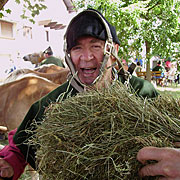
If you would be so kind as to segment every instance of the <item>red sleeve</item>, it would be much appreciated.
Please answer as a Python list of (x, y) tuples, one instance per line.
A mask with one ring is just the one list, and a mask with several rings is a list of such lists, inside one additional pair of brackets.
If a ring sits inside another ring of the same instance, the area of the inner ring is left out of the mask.
[(16, 133), (17, 129), (13, 130), (8, 134), (9, 145), (5, 146), (0, 152), (0, 157), (1, 157), (5, 160), (13, 167), (14, 171), (14, 175), (12, 180), (17, 180), (21, 175), (24, 171), (24, 169), (27, 164), (27, 162), (26, 162), (24, 157), (22, 153), (21, 153), (19, 148), (17, 148), (13, 141), (13, 135)]

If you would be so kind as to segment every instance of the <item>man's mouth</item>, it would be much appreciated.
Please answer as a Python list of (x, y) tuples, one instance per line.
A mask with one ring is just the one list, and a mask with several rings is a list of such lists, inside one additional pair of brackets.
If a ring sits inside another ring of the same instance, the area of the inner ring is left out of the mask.
[(97, 68), (81, 68), (81, 70), (84, 76), (90, 76), (95, 72)]

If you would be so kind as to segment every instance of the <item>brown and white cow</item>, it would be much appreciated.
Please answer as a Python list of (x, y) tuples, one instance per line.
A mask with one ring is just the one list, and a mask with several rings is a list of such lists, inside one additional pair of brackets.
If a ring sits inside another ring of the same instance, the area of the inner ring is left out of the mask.
[(0, 92), (1, 96), (0, 101), (0, 126), (5, 126), (10, 130), (11, 130), (18, 127), (27, 112), (32, 104), (43, 96), (45, 95), (63, 83), (67, 80), (67, 76), (69, 72), (68, 68), (56, 67), (58, 66), (52, 65), (54, 66), (50, 66), (49, 65), (50, 69), (46, 67), (46, 72), (54, 72), (52, 73), (44, 73), (45, 69), (43, 70), (44, 72), (40, 72), (29, 69), (20, 69), (12, 72), (4, 81), (2, 85), (0, 85)]
[(26, 55), (23, 57), (24, 61), (28, 61), (32, 63), (32, 64), (36, 64), (37, 65), (45, 59), (44, 52), (37, 52), (30, 54)]
[(9, 131), (18, 127), (24, 118), (29, 109), (32, 104), (43, 96), (45, 95), (59, 86), (59, 85), (52, 82), (44, 78), (36, 76), (31, 76), (29, 77), (25, 77), (15, 81), (1, 85), (0, 88), (0, 92), (1, 96), (0, 101), (0, 125), (3, 126), (7, 127)]
[[(39, 68), (39, 71), (35, 71), (28, 69), (18, 70), (11, 73), (4, 83), (6, 83), (0, 86), (0, 92), (1, 96), (0, 101), (0, 133), (9, 131), (18, 127), (24, 118), (29, 109), (32, 104), (45, 95), (56, 88), (61, 84), (67, 80), (67, 75), (70, 71), (67, 69), (54, 66), (44, 67), (43, 69)], [(38, 175), (34, 170), (30, 169), (32, 180), (37, 179)]]
[[(13, 71), (4, 81), (3, 83), (6, 83), (11, 82), (18, 79), (23, 77), (27, 75), (29, 76), (29, 75), (33, 76), (34, 75), (36, 76), (45, 78), (53, 82), (53, 83), (60, 84), (64, 83), (67, 79), (67, 75), (69, 74), (69, 69), (67, 68), (59, 67), (59, 68), (55, 70), (55, 68), (53, 65), (54, 69), (53, 71), (53, 68), (49, 69), (51, 68), (46, 68), (46, 71), (45, 73), (43, 72), (40, 71), (42, 69), (39, 69), (39, 71), (34, 71), (36, 70), (26, 69), (21, 69)], [(54, 72), (52, 73), (46, 73), (46, 72)], [(45, 71), (45, 67), (43, 70), (44, 71)]]
[(43, 73), (55, 73), (61, 71), (63, 67), (58, 66), (53, 64), (45, 64), (43, 65), (42, 65), (34, 69), (34, 71), (37, 71)]

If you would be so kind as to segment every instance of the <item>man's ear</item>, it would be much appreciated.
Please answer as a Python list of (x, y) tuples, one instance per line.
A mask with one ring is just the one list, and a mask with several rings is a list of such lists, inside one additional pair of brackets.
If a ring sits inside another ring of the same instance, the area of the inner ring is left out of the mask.
[[(111, 56), (111, 62), (112, 64), (116, 63), (116, 65), (114, 66), (118, 71), (119, 68), (117, 63), (117, 59), (113, 56)], [(117, 57), (118, 55), (119, 45), (118, 44), (114, 44), (114, 52), (116, 55)]]
[(116, 45), (114, 46), (118, 54), (119, 49), (119, 45), (118, 44), (114, 44)]
[[(118, 44), (114, 44), (114, 50), (115, 48), (114, 52), (116, 55), (117, 56), (118, 56), (119, 46)], [(116, 61), (116, 59), (113, 55), (112, 57), (113, 61)]]

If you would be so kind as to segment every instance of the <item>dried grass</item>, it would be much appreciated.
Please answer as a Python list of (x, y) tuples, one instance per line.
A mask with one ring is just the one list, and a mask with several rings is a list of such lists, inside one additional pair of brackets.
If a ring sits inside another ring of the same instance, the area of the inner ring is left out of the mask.
[[(139, 180), (138, 171), (141, 165), (136, 159), (137, 153), (143, 146), (172, 147), (175, 140), (180, 141), (180, 124), (179, 117), (180, 113), (179, 100), (169, 96), (164, 97), (162, 96), (154, 100), (141, 99), (133, 93), (129, 93), (124, 85), (117, 83), (109, 89), (101, 91), (92, 91), (79, 94), (75, 97), (71, 97), (62, 102), (52, 103), (46, 111), (46, 117), (43, 123), (38, 126), (36, 137), (33, 138), (33, 143), (38, 143), (40, 147), (37, 152), (37, 157), (39, 164), (39, 168), (44, 180), (82, 180), (86, 179), (91, 180)], [(157, 179), (157, 177), (148, 177), (145, 179)]]

